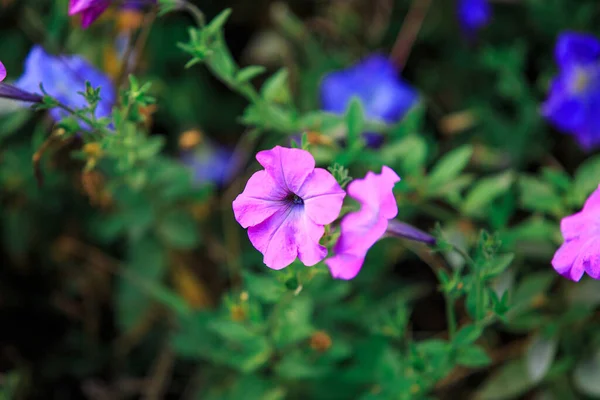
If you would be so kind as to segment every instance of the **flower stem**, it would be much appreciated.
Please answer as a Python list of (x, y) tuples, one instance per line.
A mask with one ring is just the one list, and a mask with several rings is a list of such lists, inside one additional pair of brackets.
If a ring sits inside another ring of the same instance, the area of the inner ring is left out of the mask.
[(454, 300), (450, 294), (444, 293), (445, 302), (446, 310), (446, 315), (449, 335), (449, 339), (452, 340), (455, 335), (457, 327), (456, 318), (454, 307)]

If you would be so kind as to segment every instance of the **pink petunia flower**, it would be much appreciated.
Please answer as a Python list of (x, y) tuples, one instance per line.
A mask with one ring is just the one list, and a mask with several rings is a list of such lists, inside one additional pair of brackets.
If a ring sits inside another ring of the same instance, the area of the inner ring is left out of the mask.
[(244, 190), (233, 202), (233, 209), (236, 219), (242, 227), (247, 228), (250, 241), (264, 256), (264, 264), (273, 269), (281, 269), (292, 263), (298, 257), (306, 266), (312, 266), (327, 256), (327, 249), (318, 243), (324, 233), (324, 226), (333, 222), (339, 215), (345, 194), (332, 175), (324, 169), (316, 168), (313, 156), (308, 151), (277, 146), (273, 149), (259, 152), (255, 157), (265, 169), (257, 172), (249, 179)]
[(5, 67), (1, 61), (0, 63), (0, 82), (1, 82), (5, 79), (7, 75), (7, 71)]
[(81, 14), (82, 18), (82, 27), (86, 28), (90, 25), (110, 6), (111, 0), (70, 0), (69, 5), (69, 15), (72, 16), (77, 14)]
[(595, 279), (600, 279), (600, 185), (590, 196), (585, 203), (583, 209), (579, 212), (570, 216), (563, 218), (561, 222), (561, 231), (565, 241), (556, 252), (552, 260), (552, 264), (555, 270), (563, 276), (574, 281), (579, 281), (585, 272), (591, 277)]
[(346, 215), (341, 222), (341, 235), (333, 250), (335, 255), (325, 260), (334, 278), (350, 280), (354, 278), (360, 270), (368, 251), (384, 234), (388, 228), (388, 221), (394, 218), (398, 212), (397, 203), (392, 191), (394, 185), (401, 180), (396, 173), (388, 167), (384, 166), (380, 175), (369, 171), (364, 179), (356, 179), (350, 183), (347, 190), (349, 195), (361, 204), (360, 210)]

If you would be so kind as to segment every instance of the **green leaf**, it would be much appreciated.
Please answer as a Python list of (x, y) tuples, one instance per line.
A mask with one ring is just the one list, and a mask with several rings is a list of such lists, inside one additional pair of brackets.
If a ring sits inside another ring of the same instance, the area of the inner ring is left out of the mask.
[(292, 98), (289, 87), (288, 80), (288, 71), (285, 69), (281, 69), (266, 80), (261, 89), (261, 95), (266, 101), (279, 104), (289, 104)]
[(164, 215), (159, 222), (158, 229), (159, 236), (170, 246), (177, 249), (193, 249), (199, 242), (199, 231), (193, 218), (187, 213), (181, 210), (173, 210)]
[(427, 155), (427, 144), (424, 138), (420, 135), (410, 134), (398, 141), (381, 149), (378, 156), (383, 164), (392, 165), (396, 165), (400, 164), (402, 168), (402, 173), (409, 174), (415, 174), (420, 172), (424, 167)]
[(596, 398), (600, 397), (600, 354), (597, 353), (591, 357), (586, 358), (578, 362), (573, 373), (573, 380), (577, 389), (589, 396)]
[(250, 330), (244, 325), (240, 323), (228, 320), (215, 320), (209, 325), (209, 329), (210, 329), (226, 340), (243, 343), (256, 339), (258, 337), (256, 333)]
[(550, 272), (537, 272), (527, 275), (520, 283), (515, 291), (512, 301), (514, 307), (515, 306), (519, 305), (522, 306), (529, 305), (538, 295), (545, 294), (556, 277), (554, 271)]
[(473, 368), (482, 367), (489, 365), (492, 361), (488, 355), (483, 348), (477, 345), (471, 345), (459, 348), (458, 350), (456, 362), (460, 365)]
[(504, 272), (508, 268), (512, 262), (514, 258), (514, 253), (509, 253), (507, 254), (497, 254), (490, 260), (486, 264), (483, 268), (483, 272), (484, 278), (492, 278), (497, 276)]
[(519, 178), (519, 184), (521, 195), (520, 201), (522, 206), (526, 209), (534, 211), (553, 213), (560, 213), (562, 206), (562, 200), (551, 185), (533, 176), (523, 176)]
[(164, 249), (154, 237), (150, 236), (146, 236), (141, 239), (130, 244), (127, 264), (125, 266), (128, 270), (126, 276), (121, 276), (117, 285), (117, 321), (122, 330), (127, 331), (136, 326), (143, 318), (149, 307), (152, 303), (148, 292), (141, 286), (126, 277), (133, 276), (146, 282), (151, 282), (158, 285), (163, 278), (166, 270), (166, 255)]
[(514, 179), (512, 172), (511, 171), (500, 174), (479, 180), (472, 188), (469, 192), (463, 204), (462, 209), (465, 214), (475, 216), (484, 214), (488, 206), (498, 197), (506, 192), (512, 184)]
[(279, 348), (296, 343), (309, 337), (314, 330), (311, 320), (314, 305), (312, 300), (308, 297), (304, 296), (298, 296), (282, 311), (277, 320), (277, 324), (273, 334), (273, 338), (276, 344)]
[(430, 191), (434, 192), (442, 185), (443, 185), (457, 177), (464, 168), (466, 168), (473, 153), (473, 149), (471, 145), (465, 145), (451, 151), (439, 160), (429, 174), (428, 181), (428, 186)]
[(544, 378), (553, 363), (557, 348), (557, 341), (555, 338), (547, 339), (540, 335), (534, 337), (527, 350), (526, 357), (526, 362), (528, 374), (532, 381), (539, 382)]
[(285, 285), (278, 281), (272, 274), (260, 275), (247, 271), (243, 271), (242, 274), (244, 279), (245, 287), (251, 296), (257, 298), (266, 303), (274, 303), (278, 302), (286, 291)]
[(578, 200), (577, 203), (582, 204), (590, 193), (596, 189), (600, 182), (598, 175), (598, 171), (600, 171), (600, 156), (596, 156), (588, 159), (580, 165), (575, 174), (574, 179), (574, 194)]
[(204, 29), (208, 35), (213, 35), (221, 31), (231, 14), (232, 10), (228, 8), (224, 10), (215, 17)]
[(532, 388), (536, 384), (529, 377), (525, 364), (523, 360), (516, 360), (506, 364), (494, 373), (490, 377), (484, 384), (475, 397), (476, 400), (504, 400), (515, 399)]
[(235, 80), (239, 83), (244, 83), (253, 79), (258, 76), (262, 74), (266, 71), (266, 68), (262, 66), (249, 66), (242, 69), (237, 73)]
[(345, 119), (347, 126), (348, 131), (347, 134), (348, 146), (353, 147), (358, 140), (363, 132), (364, 124), (364, 109), (362, 104), (359, 98), (353, 97), (347, 110), (345, 115)]
[(155, 135), (147, 138), (141, 142), (141, 144), (137, 150), (139, 157), (143, 159), (147, 159), (155, 157), (163, 148), (165, 144), (165, 140), (163, 136), (159, 136)]
[(466, 345), (471, 344), (477, 340), (481, 336), (483, 332), (482, 328), (476, 325), (470, 324), (462, 327), (456, 334), (453, 340), (453, 344), (458, 347)]

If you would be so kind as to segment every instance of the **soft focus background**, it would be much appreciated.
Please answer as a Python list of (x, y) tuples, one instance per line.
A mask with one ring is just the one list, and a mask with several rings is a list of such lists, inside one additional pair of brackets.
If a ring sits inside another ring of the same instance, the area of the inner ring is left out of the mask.
[[(157, 104), (135, 108), (146, 119), (135, 128), (144, 135), (134, 150), (102, 150), (76, 136), (63, 140), (51, 133), (59, 129), (46, 112), (37, 113), (5, 99), (0, 101), (0, 389), (5, 399), (445, 399), (600, 399), (600, 285), (586, 277), (576, 285), (557, 275), (549, 263), (560, 242), (559, 219), (578, 210), (600, 179), (600, 156), (582, 151), (573, 137), (554, 130), (539, 113), (555, 71), (554, 46), (560, 32), (570, 30), (600, 34), (600, 6), (597, 0), (490, 0), (491, 18), (481, 30), (466, 31), (453, 0), (195, 0), (208, 22), (228, 7), (233, 11), (223, 28), (225, 42), (239, 66), (264, 65), (266, 72), (249, 80), (274, 105), (294, 103), (294, 118), (311, 128), (306, 137), (319, 164), (343, 163), (355, 178), (386, 163), (403, 178), (396, 190), (401, 219), (426, 231), (442, 233), (448, 241), (474, 256), (491, 254), (487, 272), (470, 271), (459, 253), (447, 249), (433, 252), (422, 244), (385, 238), (372, 249), (359, 276), (351, 281), (333, 280), (323, 263), (309, 269), (297, 263), (281, 271), (270, 271), (234, 219), (230, 205), (257, 167), (255, 152), (278, 144), (286, 146), (303, 132), (292, 132), (288, 113), (275, 122), (245, 109), (250, 103), (235, 84), (219, 79), (220, 68), (210, 70), (202, 62), (183, 68), (200, 49), (183, 49), (195, 20), (182, 11), (164, 15), (112, 8), (87, 30), (67, 14), (68, 0), (1, 0), (0, 5), (0, 59), (8, 69), (7, 83), (20, 78), (29, 49), (39, 43), (51, 54), (80, 54), (124, 88), (131, 71), (141, 83), (149, 82)], [(399, 123), (390, 127), (385, 142), (378, 148), (347, 152), (333, 142), (345, 133), (321, 120), (319, 90), (322, 77), (375, 53), (393, 57), (405, 82), (419, 91), (420, 101)], [(122, 174), (115, 162), (136, 151), (140, 161)], [(131, 56), (132, 70), (124, 72), (120, 61)], [(449, 335), (450, 318), (456, 321), (458, 333)], [(272, 75), (286, 67), (288, 76)]]

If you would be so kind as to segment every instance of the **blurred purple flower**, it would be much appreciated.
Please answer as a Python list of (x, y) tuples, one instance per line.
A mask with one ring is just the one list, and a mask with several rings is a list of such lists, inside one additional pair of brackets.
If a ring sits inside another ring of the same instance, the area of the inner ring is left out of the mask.
[(492, 14), (492, 10), (488, 0), (458, 0), (457, 11), (459, 21), (463, 30), (468, 37), (471, 37), (490, 22)]
[(396, 216), (398, 212), (396, 200), (393, 194), (393, 186), (401, 179), (390, 167), (384, 166), (380, 175), (369, 171), (364, 179), (353, 180), (348, 186), (347, 193), (353, 198), (359, 202), (361, 206), (360, 210), (346, 215), (340, 223), (341, 235), (333, 250), (335, 255), (325, 260), (334, 278), (350, 280), (354, 278), (360, 270), (368, 251), (386, 232), (388, 228), (388, 222)]
[[(105, 75), (80, 56), (55, 56), (47, 54), (41, 46), (36, 45), (31, 50), (25, 62), (25, 72), (14, 85), (20, 89), (34, 93), (40, 93), (40, 82), (48, 94), (67, 106), (76, 109), (86, 107), (87, 103), (84, 97), (78, 92), (85, 92), (85, 82), (89, 81), (94, 88), (101, 87), (101, 100), (97, 106), (95, 116), (98, 118), (110, 116), (112, 106), (116, 99), (116, 94), (112, 81)], [(57, 108), (50, 110), (50, 114), (56, 122), (69, 114), (65, 111)]]
[(582, 148), (588, 151), (600, 145), (600, 42), (594, 35), (567, 32), (561, 34), (556, 44), (555, 51), (555, 58), (559, 68), (559, 74), (552, 82), (548, 98), (542, 107), (542, 113), (552, 124), (565, 133), (574, 135)]
[[(95, 20), (99, 18), (101, 14), (105, 12), (108, 7), (115, 1), (112, 0), (70, 0), (69, 5), (69, 15), (72, 16), (77, 14), (81, 14), (82, 20), (82, 27), (85, 28), (89, 27)], [(156, 3), (156, 0), (125, 0), (122, 4), (121, 8), (126, 9), (134, 9), (139, 10), (149, 5)]]
[[(395, 68), (389, 59), (381, 55), (372, 55), (359, 63), (344, 70), (330, 73), (323, 78), (320, 88), (322, 110), (337, 114), (344, 114), (353, 97), (357, 97), (362, 101), (366, 117), (371, 120), (377, 120), (389, 123), (398, 122), (418, 100), (418, 93), (407, 83), (399, 77)], [(381, 142), (381, 135), (368, 133), (364, 135), (369, 146), (378, 146)]]
[(0, 63), (0, 82), (1, 82), (5, 79), (7, 75), (7, 71), (3, 63), (1, 61)]
[(268, 267), (278, 270), (290, 265), (297, 257), (307, 266), (312, 266), (327, 256), (327, 249), (318, 243), (324, 233), (324, 226), (334, 221), (339, 215), (345, 194), (334, 178), (327, 170), (315, 167), (315, 160), (309, 152), (301, 149), (291, 149), (277, 146), (273, 149), (259, 152), (256, 157), (258, 161), (265, 169), (257, 172), (251, 176), (244, 190), (233, 202), (233, 208), (236, 219), (242, 227), (247, 228), (250, 241), (264, 256), (264, 262)]
[(570, 216), (563, 218), (561, 222), (561, 231), (565, 241), (562, 245), (556, 252), (552, 260), (552, 264), (555, 270), (563, 276), (574, 281), (579, 281), (582, 277), (584, 272), (594, 279), (600, 279), (600, 186), (590, 196), (585, 203), (583, 209), (579, 212)]
[(69, 17), (77, 14), (81, 14), (82, 20), (82, 27), (86, 28), (94, 22), (111, 4), (111, 0), (70, 0), (69, 5)]
[(224, 183), (231, 178), (235, 165), (233, 153), (227, 149), (210, 145), (203, 145), (197, 149), (187, 150), (181, 153), (181, 161), (191, 169), (193, 174), (193, 178), (195, 182), (200, 183), (210, 182), (219, 185)]

